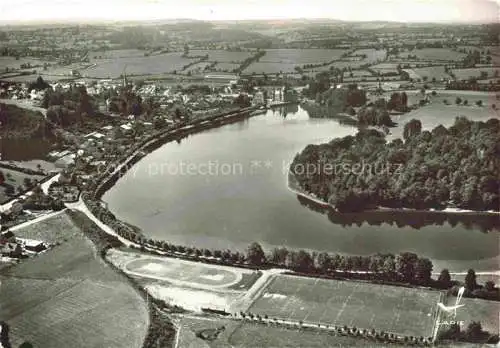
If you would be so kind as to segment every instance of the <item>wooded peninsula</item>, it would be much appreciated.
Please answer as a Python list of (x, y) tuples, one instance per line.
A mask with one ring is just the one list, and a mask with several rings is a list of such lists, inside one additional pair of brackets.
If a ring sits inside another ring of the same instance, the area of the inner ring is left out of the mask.
[(430, 131), (422, 131), (421, 122), (414, 119), (405, 125), (403, 139), (397, 139), (387, 142), (383, 134), (373, 129), (362, 129), (354, 136), (349, 136), (334, 139), (328, 143), (319, 145), (309, 145), (300, 153), (295, 156), (290, 168), (290, 173), (298, 189), (307, 194), (328, 203), (340, 212), (348, 212), (361, 211), (380, 207), (417, 209), (421, 210), (432, 209), (456, 208), (477, 211), (498, 211), (500, 182), (498, 175), (500, 171), (500, 146), (498, 142), (500, 131), (500, 121), (493, 118), (485, 122), (469, 120), (463, 117), (457, 117), (453, 126), (447, 128), (440, 125)]

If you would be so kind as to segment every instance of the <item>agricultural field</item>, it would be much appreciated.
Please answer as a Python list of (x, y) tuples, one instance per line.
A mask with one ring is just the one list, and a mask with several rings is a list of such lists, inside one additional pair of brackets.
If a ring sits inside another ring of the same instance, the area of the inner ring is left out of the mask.
[(425, 61), (419, 60), (421, 61), (406, 60), (396, 59), (392, 59), (387, 61), (387, 62), (391, 63), (396, 64), (397, 67), (398, 63), (403, 68), (418, 68), (425, 67), (436, 64), (436, 62), (430, 61)]
[(96, 62), (102, 59), (112, 59), (132, 57), (144, 57), (145, 51), (137, 49), (123, 49), (119, 50), (96, 51), (89, 52), (88, 54), (90, 62)]
[(415, 79), (421, 79), (427, 78), (428, 81), (431, 81), (434, 77), (438, 81), (445, 79), (449, 79), (450, 75), (445, 72), (445, 66), (429, 66), (431, 67), (407, 69), (403, 69), (409, 74), (410, 78)]
[(66, 79), (70, 78), (73, 78), (72, 72), (73, 70), (77, 70), (81, 72), (83, 75), (83, 71), (87, 68), (91, 66), (93, 64), (87, 63), (72, 63), (74, 64), (66, 65), (55, 65), (43, 71), (39, 71), (39, 74), (43, 75), (54, 76), (64, 76), (62, 77)]
[[(348, 77), (344, 77), (343, 81), (344, 83), (357, 82), (376, 82), (378, 79), (378, 77), (374, 76), (365, 76), (361, 77), (352, 77), (354, 78)], [(386, 76), (385, 78), (384, 76), (384, 81), (389, 81), (398, 80), (399, 78), (399, 76), (390, 77)]]
[[(52, 62), (35, 58), (21, 57), (17, 61), (15, 57), (5, 56), (0, 56), (0, 73), (5, 72), (5, 68), (12, 69), (20, 69), (21, 64), (29, 64), (32, 66), (41, 66), (45, 63), (51, 64)], [(40, 70), (39, 68), (30, 68), (31, 70), (35, 69)]]
[(328, 71), (331, 67), (341, 70), (345, 68), (347, 69), (351, 68), (352, 69), (357, 69), (366, 64), (367, 63), (362, 60), (340, 60), (332, 63), (326, 66), (315, 67), (315, 68), (310, 69), (306, 69), (306, 72), (313, 73), (315, 74), (324, 71)]
[(387, 51), (383, 49), (379, 50), (373, 49), (358, 49), (352, 53), (352, 56), (361, 55), (366, 55), (367, 57), (363, 60), (363, 64), (371, 64), (376, 63), (380, 61), (384, 61), (385, 60), (387, 55)]
[(215, 67), (216, 71), (232, 72), (234, 69), (238, 69), (240, 66), (240, 64), (223, 62), (218, 62), (216, 66)]
[(99, 78), (115, 78), (120, 76), (125, 69), (126, 75), (136, 75), (159, 74), (167, 72), (180, 71), (184, 65), (188, 64), (194, 60), (182, 57), (182, 53), (176, 52), (150, 56), (146, 57), (142, 56), (135, 57), (119, 58), (113, 60), (101, 59), (95, 61), (96, 65), (85, 70), (81, 70), (81, 74), (84, 76)]
[(42, 240), (52, 244), (64, 242), (71, 238), (74, 233), (72, 222), (69, 216), (64, 212), (62, 211), (56, 215), (33, 224), (16, 229), (12, 229), (16, 236), (16, 237), (29, 239)]
[(382, 75), (386, 74), (393, 73), (397, 74), (398, 72), (397, 68), (398, 64), (392, 63), (381, 63), (369, 67), (371, 69)]
[[(46, 228), (55, 227), (54, 241), (63, 240), (61, 244), (35, 257), (12, 267), (0, 271), (0, 317), (7, 322), (10, 327), (11, 344), (14, 348), (27, 341), (39, 348), (66, 347), (108, 347), (125, 348), (142, 346), (148, 328), (149, 318), (147, 307), (143, 299), (124, 277), (113, 270), (100, 259), (93, 245), (68, 218), (62, 218), (59, 214)], [(47, 232), (37, 231), (26, 235), (44, 236)], [(21, 234), (21, 229), (15, 234)]]
[(498, 78), (500, 75), (500, 67), (482, 67), (480, 68), (457, 69), (452, 70), (452, 72), (456, 77), (456, 79), (461, 80), (466, 80), (470, 78), (482, 78), (480, 79), (489, 78)]
[(141, 347), (147, 329), (148, 317), (147, 309), (138, 295), (125, 282), (108, 283), (94, 282), (86, 279), (74, 280), (60, 279), (42, 280), (15, 278), (3, 278), (0, 290), (0, 315), (9, 325), (11, 330), (10, 334), (12, 346), (17, 347), (25, 341), (32, 343), (36, 347), (115, 347), (120, 348)]
[(239, 52), (235, 51), (215, 50), (190, 50), (189, 53), (190, 56), (203, 56), (207, 54), (209, 55), (208, 61), (211, 62), (239, 63), (244, 61), (246, 59), (253, 56), (255, 52)]
[[(432, 98), (442, 102), (446, 98), (450, 103), (454, 104), (457, 97), (459, 97), (463, 100), (467, 100), (469, 105), (469, 106), (474, 105), (477, 101), (481, 100), (484, 107), (478, 109), (482, 110), (485, 107), (491, 107), (491, 105), (496, 103), (498, 107), (500, 100), (496, 99), (498, 98), (497, 94), (477, 91), (463, 91), (446, 90), (442, 91), (438, 91), (438, 94)], [(491, 115), (495, 116), (495, 113), (490, 111)]]
[(408, 55), (415, 56), (420, 60), (443, 61), (459, 61), (465, 58), (466, 54), (454, 51), (454, 50), (446, 48), (424, 48), (400, 53), (398, 56), (407, 59)]
[[(402, 138), (404, 124), (414, 118), (420, 120), (422, 124), (422, 129), (430, 130), (441, 124), (446, 127), (453, 125), (457, 116), (464, 116), (471, 120), (480, 121), (486, 121), (491, 118), (500, 118), (500, 110), (496, 110), (492, 109), (491, 104), (495, 103), (500, 106), (500, 100), (496, 101), (494, 96), (484, 94), (472, 94), (472, 92), (459, 93), (463, 91), (457, 91), (457, 93), (451, 93), (454, 91), (447, 91), (445, 92), (439, 92), (435, 97), (431, 97), (431, 103), (403, 115), (393, 118), (393, 121), (397, 123), (397, 126), (391, 129), (390, 139), (398, 137)], [(456, 97), (468, 100), (469, 106), (458, 105), (454, 105)], [(483, 100), (483, 106), (479, 107), (474, 104), (476, 100)], [(451, 105), (446, 105), (442, 102), (445, 98)], [(410, 102), (411, 94), (407, 94)]]
[(477, 80), (478, 84), (500, 84), (500, 78), (491, 78), (493, 79)]
[(371, 72), (367, 70), (353, 70), (350, 72), (348, 71), (344, 72), (344, 78), (349, 77), (353, 76), (351, 77), (366, 77), (373, 76)]
[(470, 51), (479, 50), (486, 49), (478, 46), (468, 45), (464, 45), (462, 46), (457, 46), (457, 49), (458, 51), (464, 49), (468, 52)]
[(45, 81), (48, 82), (71, 81), (77, 78), (70, 76), (68, 71), (64, 69), (59, 68), (56, 72), (59, 74), (49, 74), (45, 72), (41, 72), (37, 74), (29, 75), (18, 76), (6, 79), (9, 81), (22, 83), (25, 82), (31, 82), (37, 80), (38, 76), (42, 76)]
[(264, 63), (280, 63), (301, 66), (305, 64), (315, 64), (328, 62), (340, 58), (347, 50), (335, 49), (268, 49), (263, 57), (258, 61)]
[(264, 62), (260, 61), (258, 62), (254, 62), (243, 71), (243, 74), (271, 74), (288, 73), (292, 73), (296, 72), (295, 67), (299, 65), (293, 64), (288, 63), (288, 64), (276, 62)]
[(271, 318), (299, 321), (306, 323), (341, 326), (345, 325), (358, 328), (382, 330), (404, 335), (422, 336), (427, 337), (432, 336), (437, 308), (436, 304), (442, 296), (441, 292), (399, 287), (377, 285), (359, 282), (338, 281), (278, 275), (250, 307), (249, 312), (262, 315), (267, 315)]
[(209, 66), (211, 64), (208, 62), (199, 62), (201, 63), (197, 63), (182, 71), (182, 73), (187, 73), (189, 72), (193, 74), (199, 74), (204, 72), (205, 67)]
[[(489, 301), (480, 299), (466, 298), (462, 298), (460, 304), (464, 304), (464, 306), (457, 310), (457, 314), (456, 321), (465, 321), (465, 328), (471, 321), (479, 321), (481, 324), (483, 329), (493, 334), (500, 334), (500, 328), (499, 316), (500, 310), (500, 303), (496, 301)], [(455, 304), (456, 298), (451, 296), (448, 300), (448, 305)]]
[[(363, 346), (368, 347), (373, 346), (373, 342), (363, 340), (345, 336), (339, 336), (334, 333), (321, 332), (301, 329), (293, 329), (271, 325), (261, 324), (249, 322), (242, 322), (225, 319), (218, 319), (207, 320), (206, 318), (186, 317), (179, 317), (177, 323), (180, 328), (179, 333), (179, 348), (195, 347), (198, 348), (227, 348), (236, 347), (240, 348), (273, 347), (301, 348), (308, 347), (334, 347)], [(204, 340), (197, 336), (201, 333), (214, 332), (219, 328), (222, 329), (210, 340)], [(381, 343), (377, 347), (384, 347)]]
[[(0, 168), (0, 172), (2, 172), (5, 178), (5, 184), (9, 184), (9, 185), (13, 186), (14, 190), (16, 191), (19, 186), (24, 186), (24, 180), (27, 179), (31, 180), (32, 182), (35, 180), (40, 181), (45, 177), (40, 175), (33, 175), (10, 169), (4, 168)], [(0, 204), (6, 201), (10, 198), (5, 194), (6, 188), (2, 184), (0, 187)]]
[[(373, 342), (359, 338), (338, 335), (338, 334), (300, 329), (290, 329), (282, 327), (261, 325), (254, 323), (243, 323), (235, 330), (231, 334), (228, 340), (231, 345), (235, 347), (246, 347), (250, 348), (259, 347), (277, 347), (298, 348), (309, 347), (307, 348), (340, 347), (373, 347)], [(377, 347), (383, 347), (385, 345), (377, 343)]]

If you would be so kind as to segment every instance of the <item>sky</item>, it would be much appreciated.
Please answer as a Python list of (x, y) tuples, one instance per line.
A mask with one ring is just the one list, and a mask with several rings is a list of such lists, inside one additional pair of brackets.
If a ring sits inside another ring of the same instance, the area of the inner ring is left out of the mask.
[(329, 18), (350, 21), (368, 21), (372, 20), (414, 22), (498, 22), (500, 18), (499, 6), (500, 0), (289, 0), (121, 0), (0, 0), (0, 22), (14, 22), (60, 20), (138, 20), (187, 18), (203, 20), (283, 19), (290, 18)]

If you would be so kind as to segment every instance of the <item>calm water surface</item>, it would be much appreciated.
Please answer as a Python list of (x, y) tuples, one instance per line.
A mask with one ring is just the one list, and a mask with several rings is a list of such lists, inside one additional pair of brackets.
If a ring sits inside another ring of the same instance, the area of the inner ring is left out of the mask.
[[(244, 250), (251, 241), (258, 241), (265, 247), (283, 246), (348, 254), (367, 255), (379, 252), (391, 252), (412, 251), (432, 259), (438, 272), (442, 266), (454, 271), (461, 271), (473, 266), (477, 270), (498, 270), (499, 233), (491, 230), (492, 225), (499, 226), (496, 218), (431, 217), (427, 214), (394, 214), (385, 216), (369, 213), (350, 215), (334, 214), (307, 207), (286, 187), (286, 172), (292, 158), (308, 144), (327, 142), (333, 138), (354, 134), (356, 129), (329, 119), (310, 119), (305, 111), (299, 110), (284, 117), (281, 111), (270, 111), (265, 115), (201, 133), (167, 144), (150, 154), (130, 170), (103, 198), (118, 217), (138, 226), (149, 236), (179, 244), (208, 248)], [(439, 120), (448, 126), (454, 120)]]

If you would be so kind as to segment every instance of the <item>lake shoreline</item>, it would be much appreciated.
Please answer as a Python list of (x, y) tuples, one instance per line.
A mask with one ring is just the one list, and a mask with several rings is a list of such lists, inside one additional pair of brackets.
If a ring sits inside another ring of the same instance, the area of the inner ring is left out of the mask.
[[(399, 212), (404, 213), (408, 212), (415, 213), (443, 213), (447, 214), (470, 215), (496, 215), (500, 216), (500, 211), (479, 211), (469, 210), (457, 208), (453, 208), (449, 207), (442, 210), (432, 209), (423, 209), (401, 208), (396, 208), (384, 207), (380, 206), (375, 209), (367, 209), (362, 212)], [(300, 187), (292, 187), (290, 180), (290, 177), (294, 175), (290, 171), (287, 176), (287, 189), (296, 194), (325, 208), (332, 209), (336, 211), (334, 206), (316, 197), (311, 194), (306, 192)], [(296, 182), (295, 184), (297, 186), (299, 185)]]

